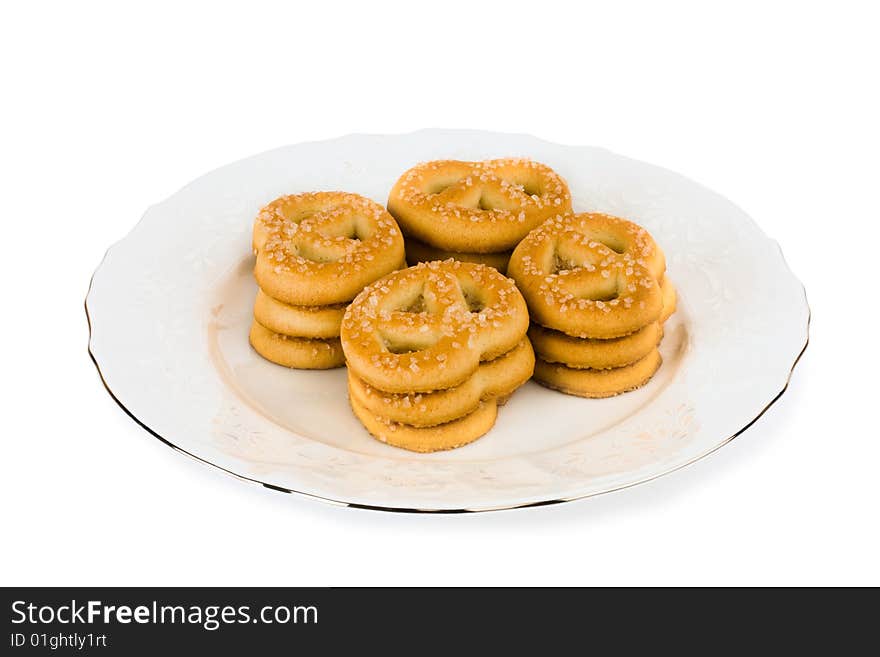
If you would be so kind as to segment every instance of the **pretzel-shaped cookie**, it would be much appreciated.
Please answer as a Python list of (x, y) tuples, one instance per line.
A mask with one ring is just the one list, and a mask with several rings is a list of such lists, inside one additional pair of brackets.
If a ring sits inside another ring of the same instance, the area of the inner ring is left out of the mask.
[(476, 162), (441, 160), (419, 164), (403, 174), (391, 190), (388, 202), (389, 212), (396, 218), (407, 235), (435, 247), (449, 251), (468, 253), (492, 253), (511, 250), (529, 231), (553, 215), (571, 211), (571, 199), (567, 183), (554, 171), (545, 165), (527, 159), (508, 158)]
[(341, 192), (316, 192), (284, 196), (277, 199), (261, 210), (254, 225), (253, 246), (257, 254), (254, 275), (260, 288), (271, 297), (291, 305), (318, 306), (348, 302), (370, 283), (404, 264), (404, 247), (402, 235), (395, 221), (380, 204), (358, 195)]
[(526, 299), (533, 321), (575, 337), (590, 338), (616, 338), (636, 331), (659, 318), (663, 308), (663, 297), (659, 283), (665, 271), (665, 259), (662, 251), (645, 229), (627, 220), (600, 213), (583, 213), (555, 217), (530, 233), (516, 248), (507, 269)]
[(405, 270), (395, 272), (364, 289), (348, 308), (342, 322), (341, 339), (348, 365), (358, 377), (374, 387), (387, 392), (426, 392), (450, 388), (461, 383), (475, 372), (481, 361), (490, 360), (513, 349), (523, 339), (529, 320), (526, 304), (513, 282), (494, 269), (481, 265), (448, 260), (443, 262), (423, 263)]

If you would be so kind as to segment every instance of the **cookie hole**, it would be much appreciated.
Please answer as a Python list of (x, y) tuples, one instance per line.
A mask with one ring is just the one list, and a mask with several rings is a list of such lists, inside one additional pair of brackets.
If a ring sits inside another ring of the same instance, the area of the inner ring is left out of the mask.
[(567, 259), (563, 258), (557, 253), (554, 256), (550, 274), (555, 274), (572, 270), (578, 268), (577, 264)]
[(481, 210), (489, 211), (495, 209), (493, 204), (487, 199), (481, 196), (478, 201), (477, 207)]
[(318, 212), (314, 210), (305, 210), (291, 218), (295, 223), (299, 223), (308, 219), (314, 216)]
[(460, 178), (447, 178), (445, 179), (435, 180), (428, 184), (423, 190), (426, 195), (434, 195), (439, 194), (456, 184), (462, 181)]
[(597, 294), (587, 296), (588, 299), (595, 301), (600, 301), (607, 302), (618, 298), (620, 293), (616, 290), (609, 292), (601, 292)]
[(523, 191), (526, 195), (531, 196), (541, 196), (541, 189), (536, 185), (526, 182), (522, 183)]
[(485, 308), (485, 303), (483, 299), (479, 297), (471, 291), (464, 291), (464, 297), (469, 311), (473, 313), (478, 313)]
[(592, 235), (592, 239), (602, 244), (618, 254), (623, 254), (626, 250), (626, 246), (620, 239), (615, 236), (607, 234)]
[(420, 350), (411, 345), (401, 342), (390, 341), (386, 338), (385, 343), (385, 347), (388, 352), (395, 354), (402, 354), (413, 353)]
[(505, 178), (503, 183), (514, 187), (518, 187), (526, 196), (542, 196), (542, 190), (539, 184), (533, 180), (529, 179), (528, 180), (512, 177), (510, 178)]
[(348, 238), (357, 241), (365, 241), (370, 239), (375, 232), (375, 227), (370, 218), (362, 216), (357, 216), (350, 227)]
[(594, 289), (589, 292), (583, 297), (595, 301), (607, 302), (618, 298), (620, 293), (620, 282), (614, 275), (609, 278), (601, 280)]
[(401, 312), (412, 313), (419, 313), (426, 312), (427, 308), (425, 302), (424, 294), (420, 294), (408, 304), (401, 308)]
[(382, 344), (387, 351), (394, 354), (407, 354), (422, 351), (430, 348), (436, 344), (436, 338), (431, 332), (415, 335), (397, 335), (393, 333), (387, 333), (383, 332), (381, 335)]

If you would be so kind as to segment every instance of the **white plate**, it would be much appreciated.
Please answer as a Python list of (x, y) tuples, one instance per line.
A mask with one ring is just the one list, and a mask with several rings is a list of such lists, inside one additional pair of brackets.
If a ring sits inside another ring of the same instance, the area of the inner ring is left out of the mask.
[[(94, 276), (86, 302), (91, 331), (89, 349), (109, 392), (136, 421), (172, 447), (242, 478), (273, 488), (346, 504), (391, 510), (457, 511), (498, 509), (570, 500), (626, 487), (665, 474), (707, 455), (749, 427), (784, 392), (794, 365), (807, 345), (809, 312), (802, 286), (787, 267), (778, 248), (742, 211), (720, 196), (672, 172), (596, 148), (555, 145), (529, 136), (470, 131), (429, 130), (405, 135), (359, 135), (287, 147), (246, 159), (203, 176), (149, 211), (129, 235), (111, 248)], [(383, 203), (396, 177), (418, 161), (442, 158), (474, 159), (524, 155), (549, 164), (569, 181), (575, 211), (600, 210), (634, 220), (650, 230), (667, 254), (669, 275), (679, 291), (679, 308), (666, 327), (662, 368), (646, 387), (605, 401), (565, 396), (528, 382), (500, 411), (497, 424), (485, 437), (461, 449), (428, 455), (410, 453), (374, 441), (353, 416), (347, 402), (344, 371), (293, 371), (268, 363), (255, 354), (246, 341), (256, 287), (251, 276), (250, 232), (258, 208), (279, 195), (308, 190), (343, 190), (360, 193)]]

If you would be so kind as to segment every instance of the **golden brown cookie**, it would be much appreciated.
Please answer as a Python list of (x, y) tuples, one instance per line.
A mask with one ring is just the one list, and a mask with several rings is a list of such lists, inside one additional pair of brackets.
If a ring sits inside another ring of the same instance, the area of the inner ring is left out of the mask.
[(508, 266), (508, 271), (527, 300), (532, 321), (576, 337), (613, 338), (627, 335), (659, 319), (663, 308), (663, 299), (659, 284), (665, 270), (665, 259), (661, 250), (645, 229), (627, 220), (599, 213), (582, 213), (552, 218), (528, 234), (515, 249)]
[(534, 369), (535, 357), (528, 339), (524, 339), (519, 345), (509, 352), (490, 361), (482, 363), (474, 374), (458, 386), (430, 393), (386, 393), (371, 386), (360, 379), (349, 369), (349, 393), (356, 402), (378, 416), (393, 421), (419, 427), (432, 426), (452, 421), (473, 412), (482, 401), (505, 399), (531, 378)]
[(647, 383), (660, 367), (662, 360), (658, 350), (654, 349), (648, 355), (632, 364), (620, 368), (598, 370), (570, 368), (557, 363), (548, 363), (540, 359), (536, 359), (534, 380), (545, 386), (568, 394), (582, 397), (599, 398), (609, 397), (636, 389)]
[(346, 363), (339, 339), (316, 339), (292, 337), (273, 332), (254, 320), (250, 328), (249, 340), (254, 349), (263, 357), (272, 362), (289, 368), (306, 369), (328, 369), (340, 367)]
[(341, 192), (313, 192), (280, 197), (262, 209), (254, 224), (253, 245), (257, 254), (254, 275), (260, 288), (269, 296), (287, 304), (303, 306), (318, 306), (348, 302), (370, 283), (404, 264), (404, 247), (402, 234), (393, 218), (382, 206), (362, 196)]
[(412, 451), (425, 453), (453, 449), (474, 441), (489, 431), (494, 424), (497, 416), (497, 405), (495, 399), (479, 403), (478, 408), (465, 416), (449, 422), (429, 427), (416, 427), (391, 421), (375, 414), (359, 403), (354, 396), (350, 395), (350, 403), (355, 414), (365, 427), (375, 438), (384, 443)]
[(308, 338), (339, 338), (340, 327), (346, 304), (340, 304), (320, 306), (298, 306), (287, 304), (272, 298), (258, 288), (254, 309), (254, 319), (272, 332), (284, 335)]
[(341, 340), (349, 366), (357, 376), (376, 388), (389, 392), (428, 392), (458, 386), (475, 373), (481, 361), (491, 360), (511, 350), (521, 342), (528, 328), (528, 312), (525, 302), (513, 282), (488, 266), (449, 260), (444, 262), (423, 263), (405, 270), (395, 272), (364, 289), (347, 309), (342, 322)]
[(564, 180), (548, 166), (527, 159), (506, 158), (476, 162), (441, 160), (422, 163), (405, 172), (391, 190), (387, 206), (407, 236), (443, 250), (461, 253), (497, 253), (511, 250), (532, 229), (551, 216), (571, 211), (570, 191)]
[(538, 357), (549, 363), (559, 363), (574, 369), (607, 369), (625, 366), (643, 358), (656, 348), (662, 338), (663, 332), (659, 322), (653, 322), (647, 326), (629, 335), (611, 339), (577, 338), (532, 323), (528, 335)]

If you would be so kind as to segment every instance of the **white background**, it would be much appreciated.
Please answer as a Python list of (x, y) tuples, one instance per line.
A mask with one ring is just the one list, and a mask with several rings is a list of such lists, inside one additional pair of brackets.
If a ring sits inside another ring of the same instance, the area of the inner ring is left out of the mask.
[[(705, 3), (445, 2), (441, 3), (303, 3), (142, 3), (4, 3), (0, 13), (0, 190), (3, 229), (3, 376), (0, 583), (113, 585), (574, 584), (880, 584), (878, 528), (877, 270), (880, 170), (877, 16), (869, 14), (870, 3)], [(424, 127), (468, 127), (528, 133), (563, 143), (598, 145), (681, 172), (737, 202), (780, 242), (791, 267), (806, 285), (813, 312), (812, 340), (787, 393), (746, 435), (699, 463), (649, 484), (586, 501), (528, 510), (459, 516), (398, 515), (338, 508), (245, 484), (173, 452), (136, 426), (107, 395), (88, 356), (83, 301), (90, 276), (108, 245), (124, 236), (146, 208), (212, 168), (276, 146), (355, 132), (403, 132)]]

